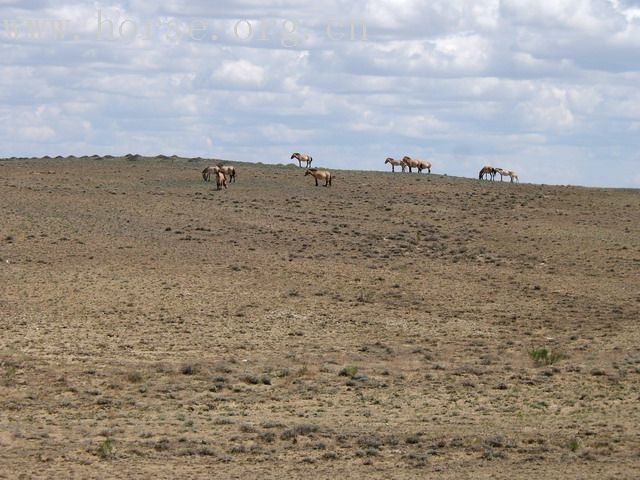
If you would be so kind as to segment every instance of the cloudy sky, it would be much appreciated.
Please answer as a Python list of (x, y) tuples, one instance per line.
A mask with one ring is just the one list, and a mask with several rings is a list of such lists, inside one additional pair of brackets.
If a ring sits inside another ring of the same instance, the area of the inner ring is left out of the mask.
[(434, 172), (473, 177), (484, 163), (515, 169), (524, 182), (640, 187), (640, 0), (327, 0), (323, 2), (276, 0), (267, 8), (258, 0), (189, 1), (165, 0), (160, 7), (142, 0), (90, 2), (0, 0), (0, 157), (139, 153), (213, 157), (270, 163), (287, 163), (292, 150), (312, 153), (317, 164), (334, 168), (383, 169), (384, 158), (408, 156), (433, 160)]

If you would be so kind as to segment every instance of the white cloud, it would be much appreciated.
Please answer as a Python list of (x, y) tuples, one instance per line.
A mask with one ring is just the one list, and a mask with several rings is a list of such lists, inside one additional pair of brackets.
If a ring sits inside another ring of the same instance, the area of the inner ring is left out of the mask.
[[(491, 161), (509, 163), (526, 180), (595, 183), (601, 180), (588, 165), (607, 157), (622, 164), (616, 176), (607, 178), (608, 183), (640, 186), (627, 158), (637, 158), (637, 132), (640, 127), (640, 65), (637, 54), (640, 43), (640, 15), (637, 3), (623, 0), (439, 0), (331, 0), (321, 3), (293, 0), (264, 3), (257, 0), (225, 0), (217, 2), (169, 0), (158, 6), (141, 0), (105, 1), (97, 6), (80, 2), (3, 2), (3, 19), (22, 21), (37, 18), (69, 21), (69, 32), (61, 42), (50, 33), (30, 39), (23, 29), (16, 38), (0, 23), (0, 117), (13, 126), (0, 132), (6, 155), (160, 152), (280, 162), (300, 144), (329, 166), (356, 165), (360, 168), (383, 168), (378, 157), (409, 151), (432, 159), (438, 172), (474, 176), (476, 163)], [(96, 41), (98, 9), (116, 32), (125, 18), (137, 23), (137, 38)], [(368, 41), (350, 41), (348, 24), (351, 20), (366, 21)], [(255, 38), (241, 41), (233, 32), (237, 20), (251, 20)], [(283, 47), (283, 20), (296, 21), (296, 47)], [(178, 42), (167, 38), (166, 22), (180, 23), (182, 36)], [(188, 35), (193, 21), (207, 25), (206, 35), (196, 40)], [(331, 40), (325, 30), (331, 22), (345, 39)], [(565, 179), (545, 172), (566, 168)], [(148, 39), (144, 28), (150, 21), (156, 29)]]

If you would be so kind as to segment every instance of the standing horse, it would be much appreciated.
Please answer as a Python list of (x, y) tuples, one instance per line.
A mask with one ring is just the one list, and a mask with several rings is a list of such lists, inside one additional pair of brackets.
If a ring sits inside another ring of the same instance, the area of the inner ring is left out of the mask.
[(319, 179), (325, 181), (325, 187), (331, 186), (332, 182), (332, 175), (329, 171), (325, 170), (319, 170), (314, 168), (312, 169), (307, 169), (304, 176), (310, 175), (314, 177), (316, 186), (319, 186), (318, 181)]
[(236, 172), (235, 167), (231, 166), (227, 166), (219, 165), (218, 167), (219, 169), (224, 175), (229, 177), (229, 182), (235, 183), (236, 179)]
[(419, 172), (421, 170), (420, 168), (421, 164), (419, 160), (412, 159), (411, 157), (407, 156), (405, 156), (402, 160), (402, 161), (409, 170), (409, 173), (412, 173), (412, 168), (416, 168)]
[(306, 162), (306, 168), (310, 167), (312, 162), (312, 158), (310, 155), (306, 154), (298, 153), (296, 152), (291, 155), (291, 159), (297, 159), (299, 162), (299, 166), (302, 167), (302, 162)]
[(223, 186), (226, 190), (227, 188), (227, 183), (226, 178), (224, 174), (220, 169), (216, 173), (216, 182), (217, 190), (221, 190)]
[(392, 166), (392, 172), (395, 172), (395, 166), (397, 166), (401, 167), (403, 173), (404, 171), (405, 173), (406, 166), (402, 160), (397, 160), (392, 158), (388, 158), (385, 160), (385, 164), (391, 164)]
[(431, 162), (420, 160), (418, 160), (419, 164), (418, 168), (418, 172), (421, 173), (423, 169), (427, 169), (429, 174), (430, 172), (431, 174), (431, 169), (432, 165)]

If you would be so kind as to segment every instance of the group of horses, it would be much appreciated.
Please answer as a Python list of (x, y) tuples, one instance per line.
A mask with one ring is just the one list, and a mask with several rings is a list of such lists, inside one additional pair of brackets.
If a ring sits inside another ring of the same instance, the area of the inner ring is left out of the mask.
[(494, 181), (497, 174), (499, 174), (501, 178), (501, 181), (503, 181), (503, 177), (508, 176), (510, 177), (510, 181), (519, 183), (519, 178), (515, 171), (503, 169), (498, 167), (484, 166), (479, 173), (479, 180), (485, 179), (489, 180)]
[(227, 189), (227, 177), (229, 178), (229, 182), (235, 183), (236, 179), (236, 172), (235, 167), (231, 166), (227, 166), (220, 164), (219, 165), (206, 167), (202, 172), (202, 176), (205, 182), (210, 182), (212, 174), (215, 178), (216, 182), (217, 190), (221, 190), (223, 188)]
[[(299, 163), (300, 168), (304, 162), (306, 168), (304, 176), (310, 176), (314, 177), (316, 186), (319, 186), (319, 181), (324, 181), (324, 186), (327, 187), (331, 186), (334, 176), (330, 171), (311, 167), (313, 159), (310, 155), (296, 152), (291, 155), (291, 159), (296, 159)], [(236, 169), (232, 166), (220, 165), (206, 167), (202, 172), (202, 177), (206, 182), (210, 182), (212, 174), (215, 177), (217, 189), (227, 188), (227, 182), (236, 182)], [(391, 158), (387, 158), (384, 164), (390, 164), (394, 173), (396, 166), (400, 167), (403, 173), (408, 169), (411, 174), (414, 167), (419, 174), (425, 169), (431, 174), (432, 163), (428, 161), (414, 159), (406, 155), (402, 160), (398, 160)], [(509, 176), (511, 182), (519, 182), (518, 176), (514, 171), (490, 166), (484, 166), (479, 173), (479, 180), (486, 179), (494, 182), (496, 175), (500, 175), (502, 181), (504, 176)]]
[(408, 169), (411, 174), (413, 167), (417, 169), (418, 173), (421, 173), (424, 169), (428, 170), (428, 173), (432, 173), (431, 172), (432, 163), (427, 161), (414, 159), (406, 155), (402, 160), (399, 160), (391, 158), (390, 157), (385, 160), (385, 164), (391, 164), (392, 168), (392, 172), (395, 172), (395, 167), (397, 166), (401, 167), (403, 173)]
[(304, 176), (313, 176), (315, 180), (315, 185), (319, 187), (319, 180), (324, 181), (324, 186), (327, 187), (331, 186), (334, 175), (328, 170), (323, 170), (316, 168), (311, 168), (311, 164), (313, 160), (311, 156), (308, 154), (296, 152), (291, 155), (291, 159), (296, 159), (299, 163), (299, 165), (301, 168), (304, 161), (306, 170)]

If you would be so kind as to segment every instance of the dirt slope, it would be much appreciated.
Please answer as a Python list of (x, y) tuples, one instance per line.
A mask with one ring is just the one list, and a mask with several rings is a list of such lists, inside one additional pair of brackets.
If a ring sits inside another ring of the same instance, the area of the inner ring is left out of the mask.
[[(635, 478), (640, 468), (640, 195), (639, 191), (482, 182), (436, 175), (339, 171), (331, 188), (316, 187), (300, 168), (236, 163), (239, 179), (224, 192), (201, 180), (204, 159), (90, 158), (0, 160), (0, 478), (527, 478), (538, 476), (577, 478)], [(533, 361), (530, 351), (547, 348), (547, 361)]]

